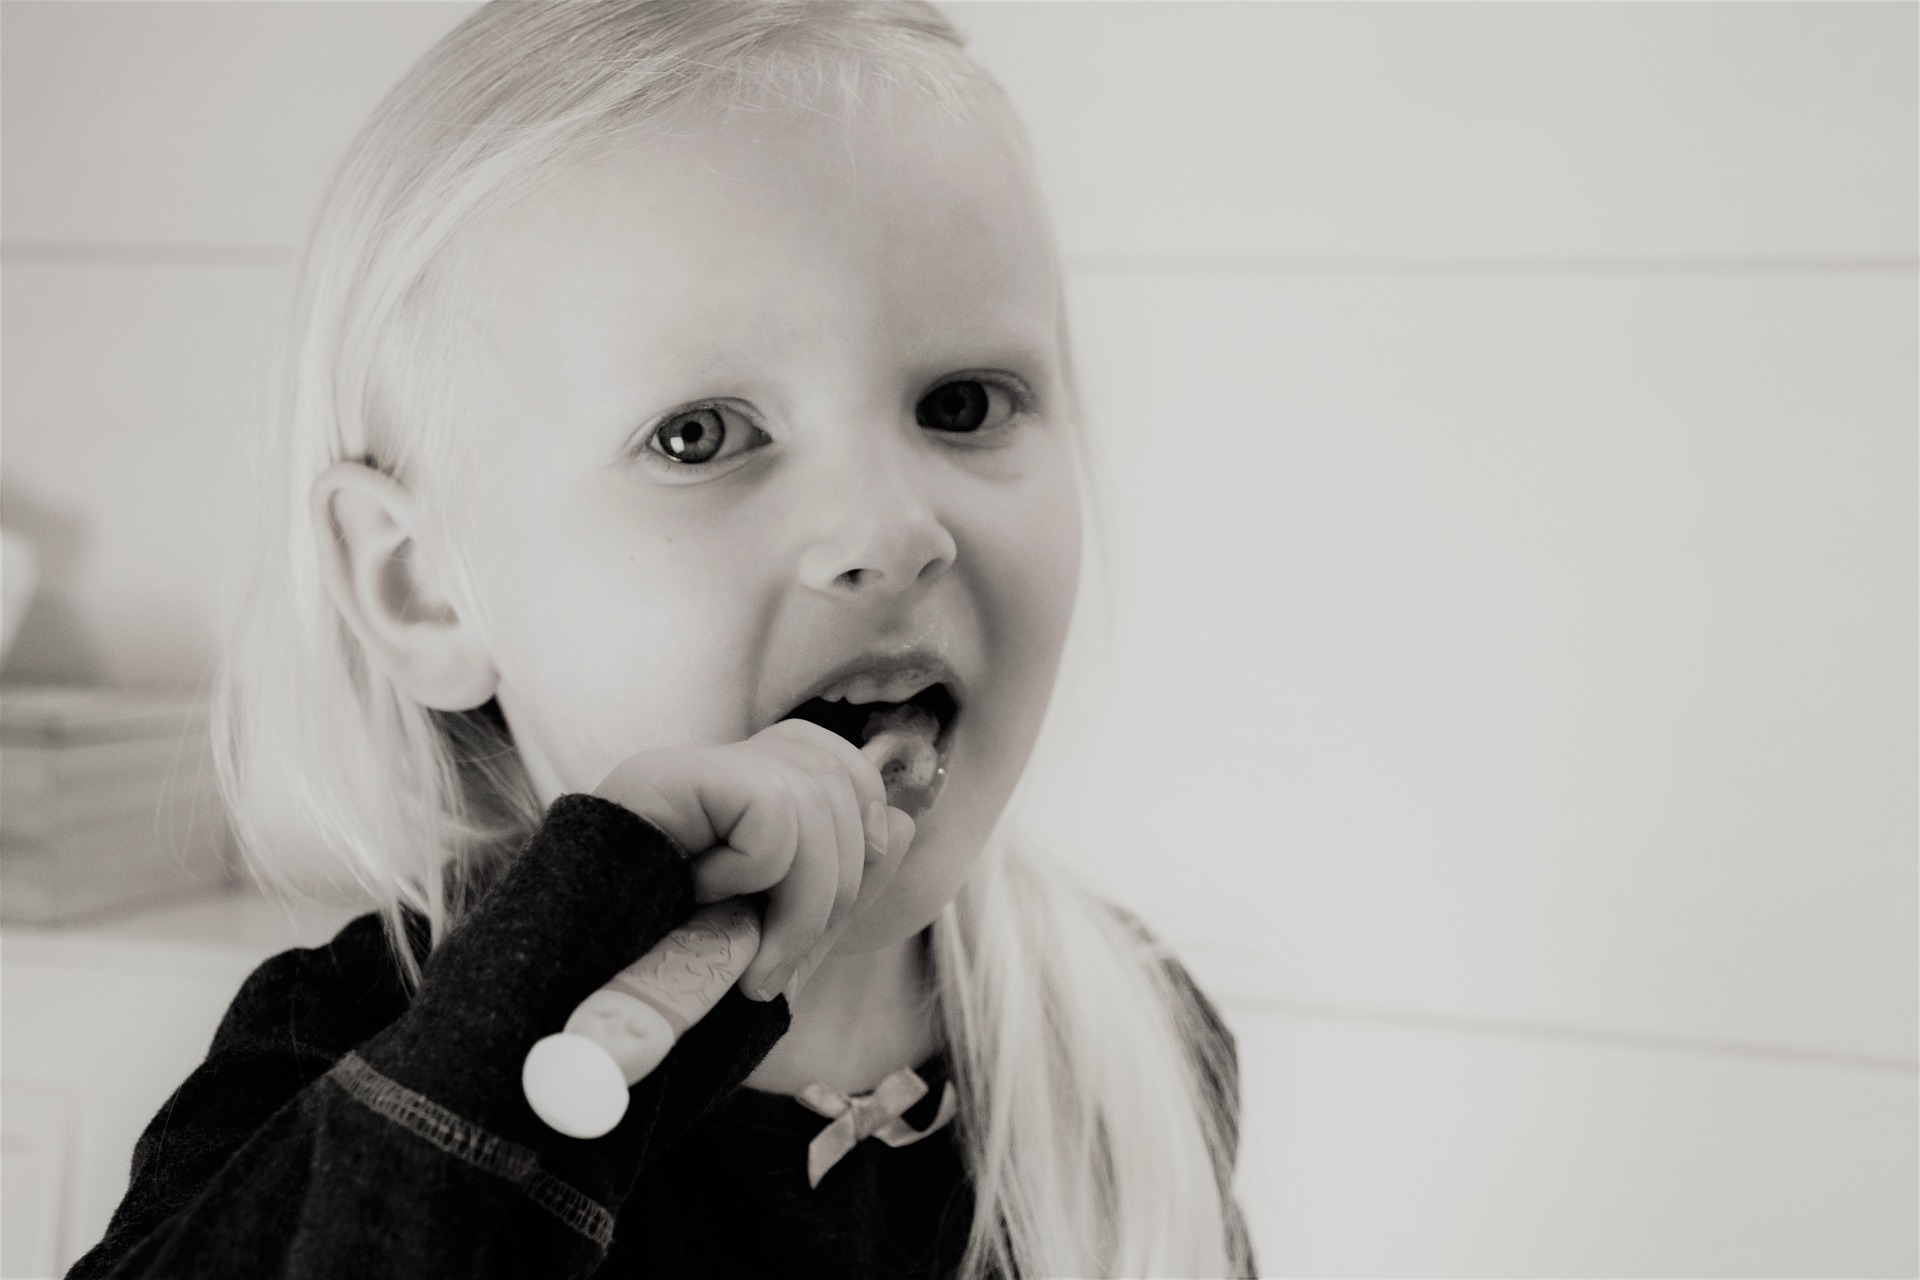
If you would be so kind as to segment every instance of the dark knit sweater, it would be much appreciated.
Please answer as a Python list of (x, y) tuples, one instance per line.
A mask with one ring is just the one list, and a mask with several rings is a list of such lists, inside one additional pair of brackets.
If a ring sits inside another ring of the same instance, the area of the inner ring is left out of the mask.
[[(417, 994), (406, 992), (376, 916), (361, 916), (326, 946), (274, 956), (247, 979), (217, 1032), (207, 1058), (167, 1102), (135, 1146), (130, 1187), (103, 1240), (71, 1270), (69, 1277), (627, 1277), (706, 1276), (937, 1277), (951, 1275), (964, 1250), (974, 1202), (952, 1125), (899, 1149), (862, 1141), (810, 1189), (806, 1176), (807, 1143), (828, 1121), (789, 1098), (742, 1087), (790, 1023), (785, 997), (756, 1004), (732, 989), (637, 1087), (623, 1122), (603, 1139), (573, 1140), (543, 1126), (524, 1102), (519, 1067), (533, 1041), (561, 1027), (577, 1003), (693, 913), (691, 865), (668, 837), (624, 808), (587, 795), (557, 800), (538, 833), (470, 915), (427, 959)], [(932, 1122), (947, 1068), (940, 1057), (916, 1067), (932, 1088), (904, 1117), (917, 1129)], [(1225, 1044), (1231, 1040), (1185, 975), (1179, 977)], [(1235, 1101), (1235, 1081), (1216, 1082)]]

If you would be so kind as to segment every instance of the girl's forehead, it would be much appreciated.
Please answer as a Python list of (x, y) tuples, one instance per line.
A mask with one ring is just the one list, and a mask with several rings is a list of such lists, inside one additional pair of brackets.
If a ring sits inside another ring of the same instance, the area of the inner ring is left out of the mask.
[(675, 368), (730, 354), (765, 355), (830, 334), (881, 336), (897, 351), (964, 343), (1049, 345), (1057, 328), (1057, 272), (1044, 213), (1018, 152), (987, 128), (922, 109), (895, 109), (838, 116), (800, 112), (734, 112), (695, 128), (624, 140), (572, 165), (482, 230), (467, 258), (482, 300), (478, 321), (493, 345), (569, 363), (616, 362), (638, 377), (654, 353)]

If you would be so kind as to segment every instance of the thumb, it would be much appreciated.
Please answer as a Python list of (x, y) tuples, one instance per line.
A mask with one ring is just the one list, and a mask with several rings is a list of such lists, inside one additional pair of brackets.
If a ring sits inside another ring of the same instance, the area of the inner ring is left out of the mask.
[(698, 856), (729, 841), (740, 851), (757, 854), (790, 844), (795, 835), (790, 807), (774, 803), (779, 788), (766, 761), (736, 747), (678, 747), (642, 751), (626, 758), (609, 773), (593, 794), (620, 804), (660, 828), (690, 856)]

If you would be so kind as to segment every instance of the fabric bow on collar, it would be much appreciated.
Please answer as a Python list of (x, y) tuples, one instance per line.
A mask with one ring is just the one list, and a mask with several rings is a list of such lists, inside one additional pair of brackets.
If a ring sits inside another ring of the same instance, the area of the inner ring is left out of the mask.
[(911, 1068), (902, 1068), (889, 1075), (872, 1091), (851, 1097), (818, 1083), (810, 1084), (796, 1098), (808, 1108), (833, 1120), (812, 1139), (808, 1151), (808, 1176), (810, 1187), (817, 1188), (825, 1173), (860, 1142), (871, 1135), (896, 1148), (914, 1143), (947, 1125), (956, 1111), (956, 1099), (952, 1081), (946, 1081), (936, 1117), (925, 1130), (915, 1130), (902, 1115), (928, 1092), (928, 1086)]

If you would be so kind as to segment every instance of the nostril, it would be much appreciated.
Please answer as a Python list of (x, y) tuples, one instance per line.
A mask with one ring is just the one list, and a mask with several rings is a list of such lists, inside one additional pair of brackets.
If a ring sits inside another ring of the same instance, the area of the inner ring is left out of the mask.
[(924, 585), (952, 566), (956, 549), (951, 534), (928, 514), (920, 511), (897, 519), (876, 517), (846, 518), (832, 529), (823, 531), (803, 552), (797, 568), (802, 581), (813, 589), (834, 594), (891, 592)]

